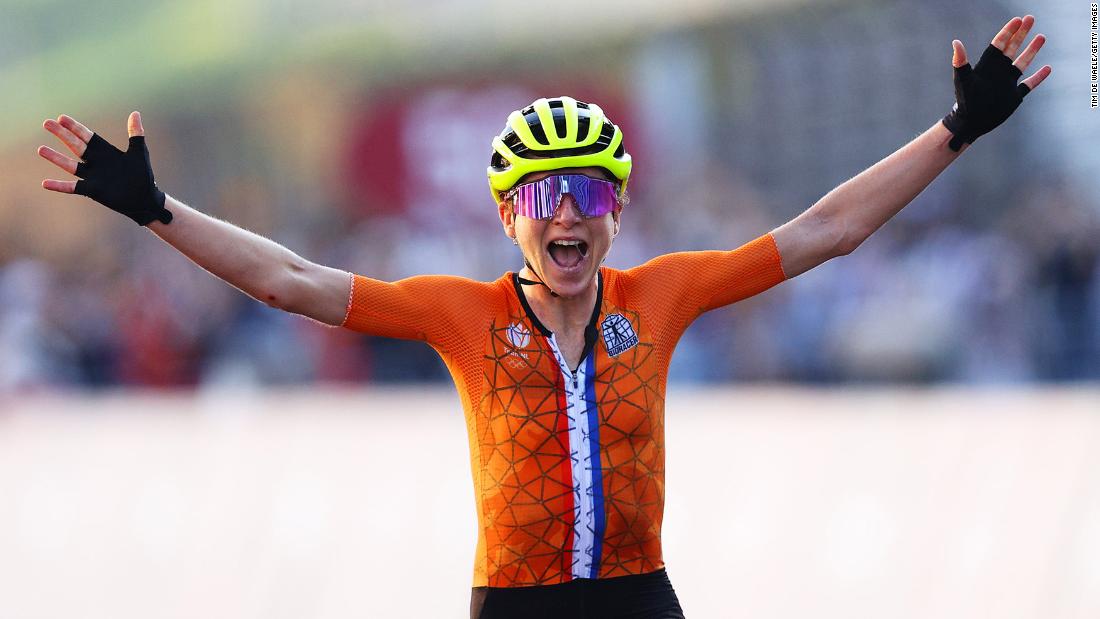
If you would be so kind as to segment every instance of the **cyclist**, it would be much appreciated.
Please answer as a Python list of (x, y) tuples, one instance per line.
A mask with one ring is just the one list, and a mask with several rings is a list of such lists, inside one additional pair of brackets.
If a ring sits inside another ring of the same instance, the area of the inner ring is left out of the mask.
[(262, 302), (330, 324), (372, 334), (426, 341), (442, 356), (456, 383), (466, 418), (479, 527), (471, 603), (471, 617), (587, 617), (676, 618), (684, 615), (664, 568), (660, 542), (664, 495), (663, 407), (667, 368), (677, 339), (698, 315), (756, 294), (838, 256), (848, 254), (915, 197), (975, 139), (999, 125), (1051, 71), (1047, 65), (1017, 86), (1017, 81), (1044, 42), (1041, 34), (1012, 62), (1035, 20), (1030, 15), (1008, 21), (972, 70), (960, 41), (952, 42), (957, 104), (946, 117), (904, 147), (835, 189), (795, 219), (734, 250), (671, 253), (624, 271), (601, 266), (619, 230), (632, 163), (620, 131), (597, 106), (569, 98), (541, 99), (509, 116), (505, 130), (493, 140), (488, 176), (502, 228), (523, 255), (523, 268), (488, 283), (441, 275), (418, 276), (391, 283), (311, 263), (270, 240), (205, 215), (163, 194), (154, 181), (139, 113), (129, 116), (129, 150), (119, 151), (70, 116), (47, 120), (44, 127), (63, 141), (81, 162), (43, 146), (39, 154), (82, 180), (44, 180), (44, 189), (88, 196), (142, 224), (204, 268)]

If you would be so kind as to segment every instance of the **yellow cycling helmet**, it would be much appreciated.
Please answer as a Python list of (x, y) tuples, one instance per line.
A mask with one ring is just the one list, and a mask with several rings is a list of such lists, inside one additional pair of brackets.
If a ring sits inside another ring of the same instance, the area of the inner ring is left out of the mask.
[(540, 98), (525, 108), (511, 112), (504, 130), (492, 142), (493, 152), (487, 174), (494, 202), (500, 203), (504, 192), (512, 188), (523, 176), (535, 172), (581, 167), (599, 167), (605, 169), (620, 181), (620, 193), (624, 191), (632, 166), (631, 156), (624, 151), (622, 131), (606, 117), (600, 107), (563, 96), (550, 99)]

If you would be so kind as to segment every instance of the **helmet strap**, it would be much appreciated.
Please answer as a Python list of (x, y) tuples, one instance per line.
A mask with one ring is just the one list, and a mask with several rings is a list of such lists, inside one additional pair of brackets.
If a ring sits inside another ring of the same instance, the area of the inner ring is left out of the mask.
[(545, 283), (526, 257), (524, 257), (524, 262), (528, 269), (534, 274), (538, 281), (529, 280), (517, 275), (517, 279), (521, 285), (541, 285), (547, 288), (553, 297), (558, 297), (559, 295)]

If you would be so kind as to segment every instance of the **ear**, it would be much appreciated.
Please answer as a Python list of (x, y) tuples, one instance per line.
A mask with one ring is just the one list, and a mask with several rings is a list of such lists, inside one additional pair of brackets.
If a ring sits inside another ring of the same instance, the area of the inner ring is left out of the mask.
[(511, 238), (515, 238), (515, 214), (506, 201), (498, 202), (498, 213), (504, 230), (507, 236)]
[(612, 216), (614, 224), (613, 235), (613, 239), (619, 232), (621, 223), (620, 220), (622, 210), (621, 206), (615, 208), (612, 212)]

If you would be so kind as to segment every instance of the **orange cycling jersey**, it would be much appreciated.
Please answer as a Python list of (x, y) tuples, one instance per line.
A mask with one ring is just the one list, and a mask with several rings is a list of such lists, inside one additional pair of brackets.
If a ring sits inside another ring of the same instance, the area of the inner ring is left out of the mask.
[(515, 273), (509, 272), (491, 283), (443, 275), (417, 276), (390, 283), (355, 275), (344, 327), (374, 335), (424, 340), (445, 360), (461, 398), (467, 424), (479, 531), (474, 568), (473, 586), (512, 587), (561, 583), (580, 578), (603, 578), (652, 572), (664, 566), (660, 538), (664, 501), (664, 449), (663, 420), (666, 377), (674, 346), (690, 323), (703, 312), (755, 295), (786, 279), (774, 240), (769, 233), (732, 251), (697, 251), (666, 254), (629, 270), (599, 268), (597, 301), (588, 326), (580, 365), (569, 369), (553, 335), (531, 311)]

